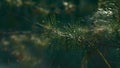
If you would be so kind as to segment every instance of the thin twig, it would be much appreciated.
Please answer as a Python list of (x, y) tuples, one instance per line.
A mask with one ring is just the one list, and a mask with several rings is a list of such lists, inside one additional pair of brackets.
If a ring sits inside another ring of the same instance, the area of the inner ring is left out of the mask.
[(87, 61), (88, 55), (87, 53), (83, 58), (81, 62), (81, 68), (85, 68), (85, 64), (87, 64), (88, 60)]
[(104, 56), (100, 51), (100, 50), (96, 48), (96, 50), (105, 62), (107, 64), (108, 68), (112, 68), (110, 64)]

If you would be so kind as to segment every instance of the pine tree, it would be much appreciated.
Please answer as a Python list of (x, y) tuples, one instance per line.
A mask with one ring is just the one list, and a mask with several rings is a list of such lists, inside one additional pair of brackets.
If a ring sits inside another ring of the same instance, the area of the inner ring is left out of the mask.
[[(49, 0), (46, 0), (46, 2), (42, 0), (1, 0), (0, 3), (0, 56), (0, 65), (2, 64), (3, 66), (7, 64), (10, 68), (63, 68), (114, 68), (119, 68), (120, 66), (120, 59), (119, 61), (120, 55), (120, 25), (119, 14), (120, 8), (119, 4), (120, 2), (117, 0), (110, 0), (108, 1), (100, 0), (96, 9), (92, 14), (88, 14), (84, 17), (78, 13), (80, 10), (77, 9), (79, 3), (73, 2), (73, 0), (68, 1), (56, 0), (56, 2), (52, 0), (49, 3)], [(69, 6), (74, 6), (70, 9)]]

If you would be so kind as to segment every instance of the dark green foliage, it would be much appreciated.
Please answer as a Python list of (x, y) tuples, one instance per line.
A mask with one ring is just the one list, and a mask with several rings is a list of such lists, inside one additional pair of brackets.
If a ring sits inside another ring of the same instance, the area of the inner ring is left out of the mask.
[(120, 3), (118, 0), (112, 1), (113, 0), (107, 1), (101, 0), (100, 2), (97, 0), (0, 0), (0, 67), (1, 65), (5, 68), (59, 68), (119, 68), (120, 66), (120, 59), (119, 61), (120, 55), (120, 28), (119, 11), (120, 7), (118, 4)]

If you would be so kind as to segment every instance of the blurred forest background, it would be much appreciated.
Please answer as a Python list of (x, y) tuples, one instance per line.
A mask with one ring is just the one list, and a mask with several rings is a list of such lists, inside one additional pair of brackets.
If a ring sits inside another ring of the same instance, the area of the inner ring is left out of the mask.
[(120, 1), (118, 0), (0, 0), (0, 68), (120, 68)]

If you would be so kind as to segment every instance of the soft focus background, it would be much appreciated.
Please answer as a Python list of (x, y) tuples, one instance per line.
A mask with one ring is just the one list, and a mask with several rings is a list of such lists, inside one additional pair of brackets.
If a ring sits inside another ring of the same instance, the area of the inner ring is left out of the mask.
[(120, 1), (118, 0), (0, 0), (0, 68), (120, 68)]

